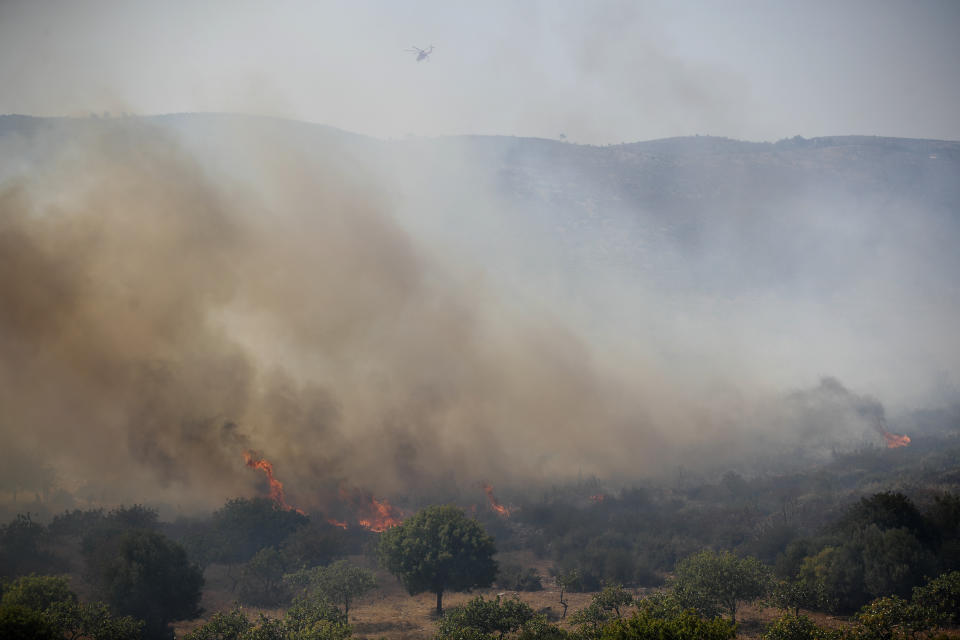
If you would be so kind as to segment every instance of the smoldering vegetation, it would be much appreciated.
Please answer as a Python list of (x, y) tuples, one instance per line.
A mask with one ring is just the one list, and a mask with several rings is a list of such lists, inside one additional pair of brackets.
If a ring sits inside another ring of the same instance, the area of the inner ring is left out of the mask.
[(757, 472), (824, 461), (836, 452), (885, 443), (878, 429), (900, 433), (921, 414), (957, 402), (956, 255), (959, 145), (945, 142), (842, 139), (755, 144), (713, 139), (682, 139), (599, 148), (537, 140), (494, 138), (380, 141), (311, 125), (230, 115), (88, 120), (1, 119), (0, 138), (0, 428), (10, 460), (2, 486), (10, 498), (26, 490), (58, 505), (112, 505), (147, 500), (179, 513), (212, 508), (231, 497), (265, 494), (262, 475), (244, 465), (243, 453), (251, 449), (272, 462), (292, 506), (332, 514), (348, 495), (401, 496), (410, 506), (472, 495), (483, 480), (505, 487), (541, 487), (587, 474), (618, 485), (687, 473)]

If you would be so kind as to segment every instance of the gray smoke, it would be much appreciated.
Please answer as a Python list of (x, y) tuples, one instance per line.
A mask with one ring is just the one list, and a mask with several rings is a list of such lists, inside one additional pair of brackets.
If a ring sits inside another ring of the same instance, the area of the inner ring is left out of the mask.
[[(306, 509), (322, 508), (342, 487), (377, 493), (476, 490), (477, 480), (530, 484), (583, 473), (634, 479), (654, 476), (681, 464), (715, 467), (785, 448), (863, 441), (862, 427), (882, 406), (827, 379), (813, 391), (785, 397), (783, 390), (809, 386), (813, 372), (848, 335), (849, 324), (815, 314), (823, 300), (775, 273), (744, 291), (719, 286), (757, 268), (735, 260), (719, 212), (696, 243), (676, 229), (648, 235), (649, 246), (616, 248), (599, 261), (593, 252), (571, 253), (557, 235), (586, 244), (627, 237), (611, 220), (594, 220), (572, 234), (567, 220), (533, 197), (544, 193), (568, 213), (547, 178), (490, 171), (504, 160), (496, 150), (468, 156), (456, 140), (398, 147), (367, 139), (257, 119), (198, 117), (190, 119), (50, 122), (4, 136), (0, 178), (0, 431), (12, 455), (38, 470), (55, 468), (59, 483), (80, 496), (103, 502), (159, 500), (188, 507), (207, 507), (260, 490), (261, 477), (243, 464), (242, 452), (252, 447), (272, 462), (291, 503)], [(828, 246), (819, 253), (828, 268), (859, 284)], [(632, 250), (651, 262), (641, 270), (616, 260)], [(646, 211), (630, 223), (640, 229), (656, 228), (656, 214)], [(794, 341), (776, 332), (784, 320), (795, 323)], [(784, 215), (770, 224), (794, 224), (802, 231), (813, 227)], [(512, 179), (535, 195), (504, 191)], [(850, 354), (877, 343), (852, 340)], [(946, 315), (940, 311), (925, 321), (934, 328)], [(815, 349), (805, 337), (823, 336)]]

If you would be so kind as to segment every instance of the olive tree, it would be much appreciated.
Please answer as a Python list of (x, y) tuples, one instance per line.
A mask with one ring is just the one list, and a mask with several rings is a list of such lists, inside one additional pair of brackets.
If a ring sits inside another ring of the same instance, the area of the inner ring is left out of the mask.
[(200, 568), (189, 562), (184, 548), (162, 534), (153, 531), (133, 530), (102, 542), (102, 548), (87, 558), (98, 590), (115, 612), (135, 616), (145, 622), (144, 633), (146, 637), (168, 637), (168, 625), (171, 621), (197, 618), (202, 611), (199, 606), (204, 579)]
[(442, 597), (445, 590), (461, 591), (490, 586), (497, 575), (497, 564), (493, 557), (496, 550), (493, 539), (476, 520), (467, 518), (462, 510), (453, 506), (432, 506), (419, 512), (399, 525), (382, 533), (378, 548), (378, 554), (382, 565), (398, 578), (411, 595), (426, 592), (436, 593), (436, 614), (442, 614)]
[[(82, 603), (70, 588), (67, 579), (61, 576), (40, 576), (33, 575), (22, 577), (10, 584), (0, 599), (0, 616), (6, 621), (0, 624), (0, 637), (13, 639), (18, 637), (33, 638), (51, 637), (60, 640), (74, 640), (82, 638), (90, 640), (140, 640), (143, 622), (128, 616), (115, 618), (104, 603)], [(43, 625), (35, 625), (36, 619), (42, 619)]]
[(536, 614), (530, 606), (516, 598), (503, 600), (498, 596), (494, 599), (486, 600), (482, 597), (477, 597), (466, 604), (452, 609), (443, 616), (438, 623), (438, 638), (474, 638), (480, 640), (497, 638), (502, 640), (505, 635), (518, 631), (536, 618)]
[(708, 616), (715, 616), (722, 612), (729, 613), (734, 624), (739, 603), (756, 599), (764, 594), (767, 581), (767, 570), (757, 559), (749, 557), (740, 558), (729, 552), (724, 551), (719, 553), (707, 550), (693, 555), (679, 562), (676, 568), (676, 577), (673, 587), (675, 595), (683, 606), (693, 608)]
[(308, 569), (302, 569), (294, 573), (286, 575), (283, 580), (288, 584), (302, 587), (313, 596), (343, 606), (344, 619), (349, 623), (350, 602), (376, 588), (376, 582), (374, 576), (370, 571), (351, 565), (344, 559), (328, 566), (319, 566)]

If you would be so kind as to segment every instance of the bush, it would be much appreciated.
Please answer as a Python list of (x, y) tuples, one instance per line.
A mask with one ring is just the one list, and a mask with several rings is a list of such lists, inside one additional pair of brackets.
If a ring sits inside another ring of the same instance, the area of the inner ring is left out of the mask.
[(244, 562), (252, 558), (260, 550), (269, 547), (280, 548), (286, 538), (300, 527), (307, 524), (309, 520), (306, 516), (291, 510), (284, 509), (268, 498), (247, 499), (239, 498), (228, 501), (221, 509), (214, 512), (212, 519), (212, 531), (218, 543), (218, 556), (212, 560), (229, 563)]
[(763, 636), (763, 640), (839, 640), (841, 636), (838, 632), (822, 628), (817, 625), (807, 616), (787, 614), (774, 621), (767, 629)]
[(257, 552), (243, 567), (238, 584), (238, 595), (241, 603), (263, 606), (274, 606), (287, 600), (289, 596), (288, 592), (283, 582), (285, 568), (281, 554), (271, 546)]
[(820, 606), (833, 613), (851, 612), (867, 603), (870, 599), (864, 583), (864, 571), (862, 550), (852, 542), (847, 544), (826, 547), (816, 554), (805, 559), (798, 575), (809, 591), (819, 594)]
[(100, 526), (105, 517), (104, 509), (83, 510), (76, 509), (66, 511), (53, 517), (47, 528), (51, 536), (71, 536), (82, 538), (88, 535)]
[(43, 548), (45, 533), (43, 526), (34, 522), (29, 514), (18, 514), (14, 520), (0, 527), (0, 577), (11, 577), (36, 572), (56, 570), (59, 565), (57, 559)]
[(62, 635), (59, 631), (46, 617), (42, 612), (19, 605), (0, 606), (0, 638), (7, 640), (61, 640)]
[(754, 558), (739, 558), (728, 552), (703, 551), (678, 563), (673, 588), (675, 595), (684, 607), (696, 609), (706, 616), (712, 617), (722, 612), (730, 613), (732, 622), (736, 623), (736, 613), (740, 602), (751, 601), (764, 595), (768, 580), (768, 570)]
[(294, 568), (326, 565), (338, 557), (350, 552), (349, 531), (324, 523), (311, 523), (298, 528), (286, 538), (282, 549), (287, 565)]
[(599, 640), (732, 640), (735, 636), (735, 623), (718, 618), (708, 619), (702, 618), (692, 611), (688, 610), (674, 616), (664, 618), (655, 616), (648, 611), (640, 609), (631, 618), (613, 621), (603, 628), (599, 635)]
[(536, 617), (534, 612), (530, 606), (514, 598), (502, 600), (499, 596), (492, 600), (486, 600), (482, 597), (474, 598), (465, 605), (453, 608), (438, 621), (438, 638), (476, 639), (500, 637), (518, 630)]
[(349, 564), (342, 560), (325, 567), (315, 567), (309, 570), (304, 569), (284, 577), (285, 583), (302, 587), (312, 598), (323, 600), (338, 606), (343, 605), (344, 621), (349, 622), (350, 603), (357, 598), (361, 597), (376, 587), (374, 575), (369, 571)]
[(161, 534), (149, 531), (128, 531), (106, 541), (87, 558), (94, 563), (90, 568), (98, 589), (114, 610), (122, 614), (128, 614), (145, 621), (145, 636), (150, 637), (166, 636), (168, 623), (175, 620), (196, 618), (201, 612), (199, 605), (203, 580), (202, 570), (190, 563), (183, 548)]
[(933, 624), (942, 626), (960, 624), (960, 571), (954, 571), (942, 575), (930, 581), (925, 585), (914, 588), (912, 598), (914, 605), (920, 608)]
[(77, 595), (70, 589), (66, 578), (58, 576), (43, 576), (31, 575), (19, 578), (12, 583), (5, 589), (0, 605), (5, 606), (21, 606), (38, 611), (42, 611), (59, 602), (77, 602)]
[(104, 603), (89, 604), (77, 602), (57, 602), (43, 613), (60, 631), (61, 635), (73, 638), (88, 638), (92, 640), (141, 640), (144, 622), (129, 616), (114, 617)]
[[(43, 637), (47, 629), (53, 629), (56, 638), (88, 638), (92, 640), (136, 640), (141, 638), (142, 622), (129, 617), (114, 618), (104, 603), (88, 604), (80, 603), (76, 595), (69, 587), (65, 578), (56, 576), (30, 576), (17, 579), (4, 593), (0, 608), (14, 612), (7, 622), (17, 628), (0, 629), (0, 638), (15, 637), (17, 633), (33, 633)], [(46, 622), (42, 627), (37, 627), (32, 620), (38, 616)], [(33, 613), (24, 615), (22, 609)]]
[(500, 566), (495, 584), (498, 588), (513, 591), (540, 591), (544, 589), (540, 578), (534, 568), (525, 568), (515, 564), (509, 564)]
[(184, 636), (184, 640), (241, 640), (254, 625), (250, 621), (238, 606), (229, 612), (219, 612), (215, 614), (204, 624)]
[(287, 612), (282, 619), (271, 619), (261, 615), (256, 623), (251, 622), (239, 607), (229, 612), (216, 614), (206, 623), (184, 636), (184, 640), (345, 640), (351, 637), (351, 629), (337, 610), (324, 603), (298, 600)]

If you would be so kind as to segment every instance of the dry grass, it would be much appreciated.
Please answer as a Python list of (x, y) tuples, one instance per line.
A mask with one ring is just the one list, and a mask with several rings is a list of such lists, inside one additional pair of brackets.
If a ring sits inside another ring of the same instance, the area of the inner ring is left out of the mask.
[[(425, 640), (434, 636), (436, 629), (434, 613), (436, 596), (428, 593), (410, 596), (393, 576), (383, 570), (368, 567), (376, 573), (378, 588), (370, 594), (352, 605), (350, 616), (355, 638), (374, 640)], [(444, 607), (448, 608), (463, 604), (478, 595), (490, 598), (500, 595), (504, 597), (517, 597), (562, 626), (570, 628), (560, 617), (563, 609), (559, 602), (559, 593), (548, 574), (549, 563), (538, 560), (526, 551), (499, 555), (501, 562), (511, 562), (533, 567), (540, 573), (545, 589), (538, 592), (512, 592), (495, 589), (483, 589), (468, 593), (444, 593)], [(216, 612), (230, 610), (234, 605), (235, 598), (230, 590), (230, 576), (225, 566), (213, 565), (206, 570), (207, 583), (201, 603), (206, 613), (203, 619), (178, 623), (175, 628), (178, 637), (197, 627)], [(738, 638), (759, 638), (767, 626), (783, 613), (776, 609), (745, 605), (739, 613)], [(819, 625), (837, 629), (850, 623), (845, 619), (818, 613), (804, 612)], [(568, 593), (569, 614), (588, 605), (594, 593)], [(261, 613), (270, 617), (281, 617), (284, 609), (243, 608), (252, 619)], [(645, 595), (646, 589), (633, 590), (635, 596)], [(355, 557), (356, 564), (364, 564), (363, 559)]]

